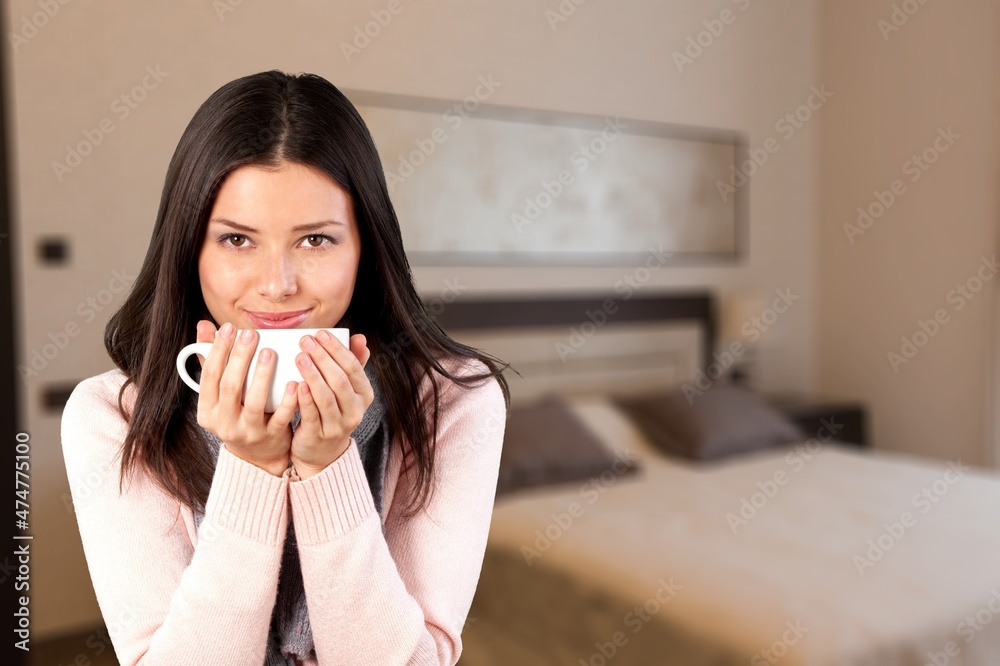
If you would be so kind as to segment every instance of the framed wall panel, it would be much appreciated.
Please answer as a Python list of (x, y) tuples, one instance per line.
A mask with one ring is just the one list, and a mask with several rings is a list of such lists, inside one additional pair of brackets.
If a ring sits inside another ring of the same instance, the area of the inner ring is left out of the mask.
[(653, 253), (663, 263), (699, 263), (736, 260), (745, 249), (746, 187), (727, 189), (746, 142), (734, 131), (686, 127), (631, 119), (539, 111), (489, 105), (472, 96), (459, 102), (358, 91), (345, 91), (369, 126), (380, 154), (408, 256), (414, 264), (483, 265), (632, 265)]

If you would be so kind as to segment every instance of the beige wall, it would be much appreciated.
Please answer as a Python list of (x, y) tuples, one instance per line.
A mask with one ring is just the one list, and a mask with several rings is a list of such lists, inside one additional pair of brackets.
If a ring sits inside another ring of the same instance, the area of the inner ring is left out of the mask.
[[(25, 421), (35, 442), (33, 504), (35, 543), (33, 606), (36, 639), (99, 622), (73, 517), (62, 498), (68, 493), (59, 444), (58, 416), (41, 412), (38, 391), (47, 382), (74, 382), (112, 367), (100, 344), (105, 321), (122, 296), (114, 271), (134, 276), (145, 253), (168, 161), (182, 130), (199, 104), (220, 85), (239, 76), (271, 68), (320, 73), (341, 87), (456, 99), (472, 94), (478, 77), (491, 75), (502, 84), (490, 101), (501, 104), (742, 130), (755, 148), (774, 136), (781, 147), (753, 177), (750, 205), (750, 258), (740, 265), (658, 270), (644, 290), (710, 285), (724, 293), (748, 287), (766, 295), (789, 287), (800, 299), (761, 340), (761, 378), (764, 388), (809, 390), (814, 384), (818, 124), (815, 117), (790, 137), (775, 130), (776, 122), (808, 100), (811, 86), (824, 83), (817, 73), (816, 1), (587, 1), (553, 31), (544, 12), (558, 8), (558, 0), (409, 2), (350, 64), (338, 47), (384, 3), (242, 2), (220, 19), (211, 2), (141, 2), (72, 0), (12, 55), (16, 217), (20, 230), (21, 363), (71, 324), (78, 332), (44, 370), (24, 384)], [(419, 290), (428, 295), (441, 290), (446, 279), (459, 279), (469, 292), (610, 289), (635, 266), (589, 269), (415, 268)], [(693, 63), (680, 73), (671, 56), (727, 8), (733, 20)], [(66, 269), (43, 269), (34, 260), (33, 244), (44, 234), (66, 234), (72, 242), (72, 264)], [(96, 149), (60, 181), (51, 166), (106, 118), (113, 128)], [(8, 26), (20, 31), (24, 18), (40, 10), (34, 0), (5, 2)], [(114, 99), (145, 81), (152, 89), (126, 118)], [(817, 117), (847, 101), (835, 87), (835, 96)], [(168, 74), (159, 83), (147, 77), (147, 66)], [(86, 299), (105, 299), (98, 312)]]
[[(863, 397), (873, 408), (875, 439), (882, 448), (980, 464), (990, 462), (993, 432), (993, 378), (998, 329), (994, 323), (997, 280), (990, 269), (982, 272), (990, 278), (977, 294), (961, 295), (956, 286), (978, 278), (982, 257), (993, 258), (998, 249), (1000, 124), (997, 113), (1000, 90), (1000, 5), (993, 0), (927, 2), (911, 16), (896, 15), (900, 30), (880, 30), (879, 20), (892, 21), (892, 3), (886, 0), (829, 1), (822, 5), (820, 51), (823, 76), (841, 98), (821, 119), (818, 342), (819, 384), (823, 390)], [(898, 178), (901, 195), (860, 235), (845, 231), (844, 224), (857, 224), (857, 207), (869, 207)], [(950, 127), (961, 136), (924, 171), (905, 163), (933, 146), (938, 129)], [(927, 341), (918, 333), (911, 360), (893, 367), (887, 354), (902, 354), (904, 335), (911, 340), (940, 309), (943, 323)]]

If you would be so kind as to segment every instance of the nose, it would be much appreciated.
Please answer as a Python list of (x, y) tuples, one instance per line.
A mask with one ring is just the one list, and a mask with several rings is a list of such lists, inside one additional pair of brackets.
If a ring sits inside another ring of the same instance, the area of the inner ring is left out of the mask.
[(293, 260), (281, 254), (275, 254), (266, 258), (266, 262), (260, 272), (260, 279), (258, 285), (258, 291), (261, 296), (273, 302), (279, 302), (295, 294), (298, 288), (297, 268)]

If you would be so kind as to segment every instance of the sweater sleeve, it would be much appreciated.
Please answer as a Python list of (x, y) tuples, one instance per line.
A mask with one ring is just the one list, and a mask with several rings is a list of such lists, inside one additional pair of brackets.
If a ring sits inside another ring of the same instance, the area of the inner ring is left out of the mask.
[(228, 664), (258, 666), (264, 662), (271, 613), (275, 602), (281, 554), (287, 527), (287, 489), (290, 476), (276, 477), (221, 448), (203, 520), (194, 546), (181, 515), (181, 505), (144, 473), (128, 476), (119, 495), (120, 453), (127, 427), (117, 408), (120, 371), (82, 381), (72, 393), (64, 409), (61, 426), (63, 454), (81, 538), (97, 599), (120, 663), (126, 665)]
[(384, 537), (355, 440), (344, 453), (319, 474), (299, 482), (293, 475), (289, 493), (318, 664), (364, 663), (385, 666), (424, 665), (455, 665), (462, 651), (461, 633), (479, 580), (492, 514), (506, 414), (503, 392), (495, 379), (489, 379), (477, 387), (468, 388), (452, 383), (442, 390), (434, 468), (434, 491), (425, 509), (408, 519), (401, 516), (416, 478), (414, 469), (402, 469), (386, 516)]

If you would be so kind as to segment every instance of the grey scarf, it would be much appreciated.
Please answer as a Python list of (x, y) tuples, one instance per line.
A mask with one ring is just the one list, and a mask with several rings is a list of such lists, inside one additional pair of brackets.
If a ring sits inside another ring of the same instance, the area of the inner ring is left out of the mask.
[[(294, 666), (293, 656), (301, 660), (316, 656), (312, 632), (306, 604), (297, 546), (291, 515), (289, 515), (288, 530), (283, 550), (276, 603), (273, 610), (268, 638), (265, 666)], [(361, 422), (352, 434), (357, 444), (377, 512), (382, 515), (382, 494), (388, 456), (390, 437), (383, 399), (375, 378), (373, 364), (367, 363), (365, 370), (374, 390), (374, 401), (367, 409)], [(218, 459), (220, 440), (207, 430), (201, 428), (214, 462)], [(195, 526), (200, 526), (204, 514), (195, 511)], [(293, 431), (298, 425), (301, 416), (296, 412), (292, 424)]]

